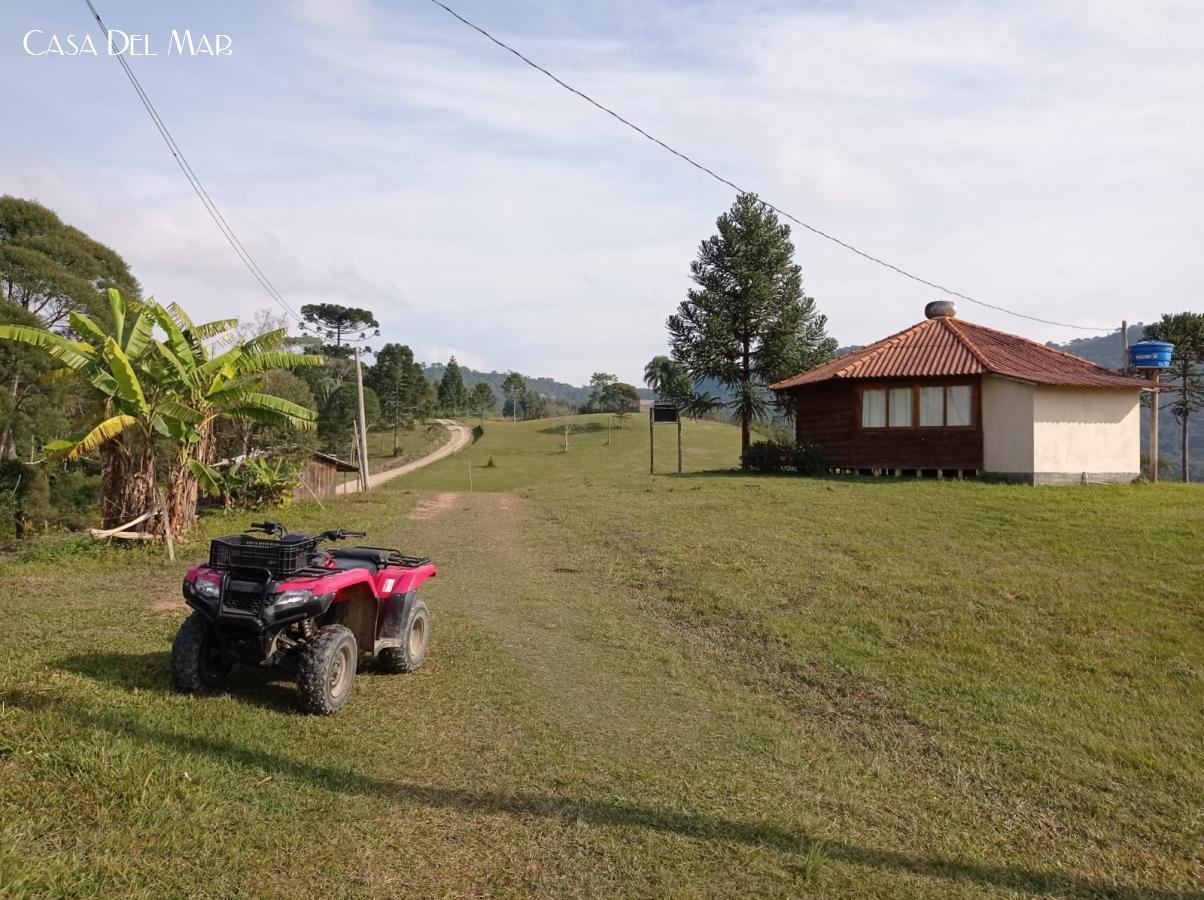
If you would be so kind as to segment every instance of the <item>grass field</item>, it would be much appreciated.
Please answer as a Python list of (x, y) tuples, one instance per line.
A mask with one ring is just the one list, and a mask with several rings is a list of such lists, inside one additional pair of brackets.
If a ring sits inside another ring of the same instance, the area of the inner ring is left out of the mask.
[[(686, 424), (686, 475), (648, 475), (647, 423), (606, 435), (604, 420), (581, 417), (566, 454), (559, 422), (488, 423), (483, 439), (461, 453), (368, 494), (288, 511), (290, 526), (366, 527), (373, 542), (435, 556), (442, 576), (423, 588), (435, 619), (429, 662), (410, 677), (362, 672), (348, 707), (331, 719), (294, 714), (290, 684), (246, 670), (222, 696), (189, 699), (168, 691), (166, 653), (183, 614), (177, 600), (183, 570), (146, 551), (43, 549), (2, 567), (0, 582), (0, 896), (578, 896), (947, 898), (1028, 896), (1148, 898), (1204, 897), (1204, 491), (1175, 485), (1038, 489), (977, 483), (751, 477), (732, 473), (739, 433), (722, 423)], [(671, 427), (657, 432), (665, 472), (675, 464)], [(208, 521), (209, 534), (236, 530), (241, 518)]]

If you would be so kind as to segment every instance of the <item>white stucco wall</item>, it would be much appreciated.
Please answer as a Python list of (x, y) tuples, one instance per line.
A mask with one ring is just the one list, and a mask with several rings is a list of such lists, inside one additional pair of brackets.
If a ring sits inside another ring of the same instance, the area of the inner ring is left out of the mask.
[(993, 376), (985, 376), (982, 385), (983, 465), (986, 472), (1012, 475), (1038, 483), (1077, 483), (1085, 473), (1089, 479), (1124, 481), (1137, 477), (1140, 465), (1140, 392), (1136, 390), (1100, 390), (1033, 385)]
[(1136, 477), (1140, 468), (1140, 390), (1098, 390), (1039, 386), (1033, 390), (1034, 472), (1120, 476)]
[(1028, 475), (1034, 471), (1034, 385), (986, 375), (982, 382), (983, 465), (986, 472)]

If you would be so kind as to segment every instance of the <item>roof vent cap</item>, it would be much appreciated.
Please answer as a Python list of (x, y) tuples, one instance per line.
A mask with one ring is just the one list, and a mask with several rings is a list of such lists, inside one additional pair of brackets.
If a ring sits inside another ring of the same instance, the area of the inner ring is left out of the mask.
[(952, 318), (956, 317), (956, 306), (954, 302), (947, 300), (937, 300), (928, 303), (925, 307), (925, 315), (927, 319), (942, 318)]

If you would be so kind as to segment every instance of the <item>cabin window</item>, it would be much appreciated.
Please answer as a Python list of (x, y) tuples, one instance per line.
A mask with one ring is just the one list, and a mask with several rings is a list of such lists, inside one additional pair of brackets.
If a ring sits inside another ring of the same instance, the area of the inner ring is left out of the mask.
[(944, 425), (945, 399), (945, 388), (941, 386), (925, 386), (919, 388), (919, 423), (921, 427), (938, 427)]
[(889, 427), (910, 427), (912, 423), (912, 404), (913, 390), (909, 387), (893, 388), (889, 391)]
[(917, 425), (922, 428), (943, 427), (969, 427), (973, 425), (973, 388), (969, 385), (925, 385), (866, 389), (861, 392), (862, 428), (911, 428)]
[(946, 387), (946, 425), (952, 427), (962, 427), (972, 425), (972, 391), (970, 386), (966, 385)]
[(886, 426), (887, 394), (886, 390), (873, 389), (864, 391), (862, 395), (862, 427), (867, 428), (880, 428)]

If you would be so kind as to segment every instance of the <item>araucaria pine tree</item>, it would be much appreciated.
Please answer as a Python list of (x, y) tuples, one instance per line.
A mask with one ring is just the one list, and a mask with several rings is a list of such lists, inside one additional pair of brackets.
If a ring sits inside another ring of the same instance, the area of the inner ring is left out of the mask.
[(393, 430), (393, 455), (399, 453), (398, 434), (400, 427), (413, 427), (414, 420), (421, 414), (427, 386), (421, 366), (415, 362), (411, 348), (405, 345), (387, 343), (375, 356), (375, 363), (367, 373), (365, 379), (366, 384), (374, 390), (379, 398), (382, 421)]
[(438, 387), (438, 394), (439, 406), (444, 413), (450, 415), (459, 415), (467, 408), (469, 400), (469, 394), (464, 382), (461, 370), (453, 355), (448, 362)]
[(814, 299), (803, 294), (800, 267), (793, 262), (794, 247), (790, 239), (790, 229), (754, 195), (743, 193), (717, 221), (717, 233), (701, 243), (697, 257), (691, 264), (691, 277), (695, 284), (668, 323), (673, 357), (682, 363), (695, 381), (710, 377), (723, 383), (734, 395), (727, 405), (741, 425), (743, 451), (749, 448), (752, 422), (768, 416), (773, 402), (767, 386), (832, 357), (837, 343), (826, 334), (826, 317), (818, 313)]

